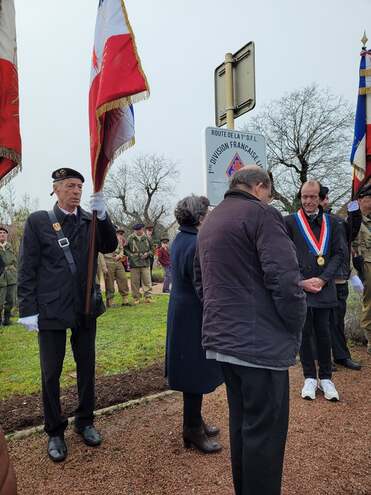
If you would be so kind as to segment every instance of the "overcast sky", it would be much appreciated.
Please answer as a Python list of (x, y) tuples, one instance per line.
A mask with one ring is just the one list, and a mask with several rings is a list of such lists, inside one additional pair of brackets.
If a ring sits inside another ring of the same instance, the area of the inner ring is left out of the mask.
[[(177, 196), (204, 192), (203, 175), (202, 130), (214, 123), (214, 68), (223, 61), (225, 52), (234, 52), (252, 39), (256, 45), (256, 106), (251, 115), (259, 111), (263, 104), (286, 93), (315, 82), (356, 104), (360, 43), (364, 28), (369, 32), (371, 47), (371, 0), (312, 0), (308, 2), (293, 0), (232, 0), (126, 0), (126, 5), (144, 70), (151, 88), (151, 98), (135, 105), (136, 127), (136, 146), (119, 158), (128, 160), (141, 153), (159, 153), (177, 161), (181, 172), (181, 179), (177, 189)], [(15, 0), (17, 26), (21, 129), (23, 145), (23, 170), (13, 182), (19, 199), (26, 192), (38, 199), (40, 208), (49, 208), (54, 201), (49, 197), (52, 170), (62, 166), (69, 166), (82, 172), (87, 179), (84, 196), (85, 203), (91, 190), (87, 105), (91, 57), (98, 0), (37, 0)], [(236, 128), (242, 127), (246, 120), (245, 115), (236, 121)]]

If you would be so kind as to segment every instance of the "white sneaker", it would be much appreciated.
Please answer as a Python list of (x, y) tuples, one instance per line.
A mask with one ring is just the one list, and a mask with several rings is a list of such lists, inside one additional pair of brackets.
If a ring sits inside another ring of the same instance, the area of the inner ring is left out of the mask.
[(317, 380), (312, 378), (309, 378), (305, 379), (304, 385), (302, 389), (301, 396), (302, 398), (310, 400), (314, 400), (316, 397), (317, 384)]
[(320, 390), (322, 390), (326, 399), (332, 401), (339, 401), (339, 395), (336, 389), (334, 384), (331, 380), (327, 379), (321, 379), (320, 382), (319, 386)]

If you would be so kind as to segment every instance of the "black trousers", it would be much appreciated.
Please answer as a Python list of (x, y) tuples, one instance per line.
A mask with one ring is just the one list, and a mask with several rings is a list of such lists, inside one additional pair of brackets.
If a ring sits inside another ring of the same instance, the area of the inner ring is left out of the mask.
[[(42, 396), (44, 411), (45, 432), (51, 436), (62, 434), (68, 425), (67, 418), (62, 416), (60, 402), (60, 380), (66, 348), (66, 329), (60, 330), (40, 330), (38, 336), (39, 342), (42, 388)], [(77, 382), (79, 403), (75, 413), (75, 423), (78, 428), (93, 424), (94, 417), (93, 415), (95, 403), (95, 346), (96, 326), (95, 321), (90, 328), (80, 327), (71, 329), (72, 333), (70, 341), (77, 370)]]
[(279, 495), (281, 491), (282, 470), (288, 425), (289, 407), (289, 384), (288, 371), (275, 371), (264, 369), (240, 366), (222, 362), (222, 368), (225, 379), (229, 408), (229, 421), (231, 456), (233, 480), (236, 495)]
[(201, 410), (202, 406), (203, 394), (199, 394), (183, 393), (183, 426), (190, 427), (198, 427), (202, 425), (202, 417)]
[(317, 347), (318, 360), (319, 368), (318, 375), (320, 379), (331, 379), (332, 374), (331, 353), (331, 342), (329, 325), (330, 321), (330, 315), (331, 309), (327, 308), (308, 308), (306, 321), (303, 329), (302, 340), (300, 351), (300, 359), (302, 364), (304, 377), (317, 379), (317, 374), (312, 343), (312, 335), (314, 334)]
[(330, 332), (333, 356), (334, 360), (339, 360), (351, 358), (345, 335), (345, 323), (344, 323), (346, 312), (346, 303), (349, 292), (348, 283), (341, 284), (336, 284), (337, 294), (337, 306), (331, 310), (330, 317)]

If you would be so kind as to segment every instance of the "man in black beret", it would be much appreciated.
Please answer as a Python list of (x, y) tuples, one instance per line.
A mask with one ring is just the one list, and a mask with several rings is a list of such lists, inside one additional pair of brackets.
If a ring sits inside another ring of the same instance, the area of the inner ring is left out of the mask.
[[(69, 168), (61, 168), (53, 172), (53, 191), (58, 199), (52, 211), (35, 211), (27, 219), (20, 249), (20, 258), (18, 282), (19, 322), (26, 326), (29, 331), (38, 331), (42, 384), (42, 393), (45, 421), (45, 432), (49, 435), (48, 448), (48, 455), (55, 462), (63, 461), (67, 455), (67, 448), (64, 438), (64, 431), (68, 424), (67, 418), (62, 416), (60, 405), (60, 378), (64, 360), (66, 341), (66, 329), (71, 328), (71, 344), (76, 365), (79, 403), (75, 413), (75, 431), (80, 434), (87, 445), (96, 446), (101, 443), (101, 437), (94, 427), (95, 385), (95, 352), (96, 318), (102, 311), (101, 301), (95, 285), (92, 289), (92, 313), (89, 319), (84, 314), (84, 306), (87, 281), (87, 272), (89, 245), (89, 237), (92, 215), (80, 207), (84, 178), (79, 172)], [(99, 192), (91, 194), (90, 208), (97, 211), (97, 223), (96, 252), (108, 253), (114, 251), (117, 245), (116, 232), (106, 212), (103, 193)], [(96, 271), (96, 258), (95, 256), (94, 276)]]
[(150, 257), (152, 246), (150, 241), (144, 231), (144, 224), (138, 223), (133, 226), (133, 233), (128, 238), (127, 243), (124, 249), (124, 253), (128, 255), (131, 275), (131, 290), (135, 305), (139, 304), (141, 299), (140, 288), (141, 286), (144, 294), (144, 302), (149, 303), (153, 302), (152, 297), (152, 284), (150, 272)]

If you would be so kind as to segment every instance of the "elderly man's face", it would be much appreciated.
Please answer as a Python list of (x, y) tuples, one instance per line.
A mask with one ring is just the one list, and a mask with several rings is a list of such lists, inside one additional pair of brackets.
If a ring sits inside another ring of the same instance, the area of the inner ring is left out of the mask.
[(77, 178), (73, 178), (67, 179), (57, 182), (53, 185), (54, 191), (57, 196), (59, 206), (62, 208), (72, 212), (77, 207), (80, 205), (81, 198), (82, 192), (82, 181)]
[(0, 243), (2, 244), (6, 242), (7, 242), (8, 237), (8, 233), (3, 230), (0, 230)]
[(320, 193), (320, 188), (318, 184), (306, 184), (302, 187), (301, 194), (301, 203), (303, 208), (306, 213), (310, 214), (316, 212), (319, 206), (320, 202), (319, 191)]

